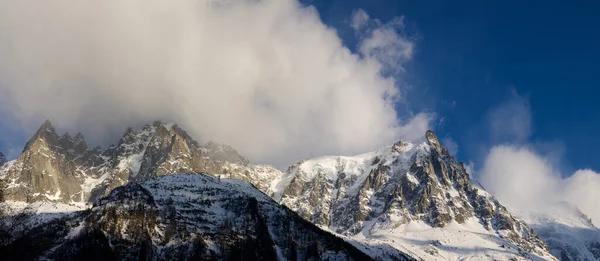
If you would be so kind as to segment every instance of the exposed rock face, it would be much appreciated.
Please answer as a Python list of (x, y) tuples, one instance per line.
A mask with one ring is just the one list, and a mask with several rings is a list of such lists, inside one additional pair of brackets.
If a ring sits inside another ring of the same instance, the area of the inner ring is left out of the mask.
[(95, 199), (110, 192), (114, 188), (124, 185), (131, 181), (142, 181), (157, 176), (181, 173), (208, 173), (215, 175), (247, 181), (252, 183), (259, 188), (265, 189), (270, 185), (270, 181), (279, 177), (281, 172), (270, 166), (258, 166), (250, 165), (248, 160), (242, 156), (235, 150), (229, 146), (212, 142), (202, 145), (188, 135), (186, 131), (173, 124), (166, 125), (156, 121), (153, 125), (147, 125), (143, 129), (136, 131), (128, 129), (117, 145), (109, 148), (106, 154), (112, 155), (109, 161), (114, 172), (97, 187), (92, 194), (91, 199)]
[(484, 191), (471, 183), (470, 177), (461, 163), (457, 163), (445, 148), (441, 146), (435, 134), (429, 130), (422, 141), (413, 143), (401, 142), (374, 152), (352, 157), (324, 157), (301, 162), (292, 166), (284, 175), (278, 186), (285, 188), (281, 191), (272, 193), (274, 198), (295, 211), (304, 218), (338, 233), (351, 236), (379, 231), (391, 231), (410, 222), (420, 221), (434, 228), (442, 228), (455, 221), (460, 224), (476, 219), (485, 230), (498, 235), (528, 252), (547, 254), (547, 247), (527, 225), (507, 211), (499, 202)]
[(6, 195), (8, 200), (32, 202), (42, 200), (52, 200), (66, 202), (76, 201), (81, 193), (81, 185), (86, 178), (94, 175), (94, 171), (88, 170), (91, 166), (93, 157), (87, 155), (87, 146), (83, 137), (79, 135), (75, 138), (65, 135), (59, 138), (50, 122), (46, 121), (26, 145), (24, 151), (14, 163), (6, 170), (6, 178), (9, 182)]
[[(285, 260), (371, 260), (371, 258), (341, 239), (320, 229), (299, 217), (290, 210), (280, 205), (247, 183), (233, 180), (221, 180), (205, 174), (183, 174), (157, 177), (138, 184), (131, 184), (116, 189), (107, 197), (97, 202), (93, 209), (32, 229), (20, 238), (5, 246), (0, 246), (0, 254), (3, 258), (65, 260)], [(399, 260), (413, 260), (399, 253)]]
[(10, 185), (6, 195), (8, 200), (32, 202), (40, 201), (56, 201), (66, 203), (85, 204), (106, 195), (113, 189), (133, 181), (138, 182), (157, 176), (179, 173), (196, 173), (200, 172), (249, 181), (266, 191), (272, 181), (280, 176), (281, 172), (270, 166), (255, 166), (229, 146), (212, 142), (202, 145), (188, 135), (186, 131), (173, 124), (163, 124), (158, 121), (139, 130), (128, 128), (117, 144), (103, 151), (99, 148), (89, 149), (82, 134), (78, 133), (74, 138), (68, 135), (59, 136), (50, 122), (46, 121), (27, 144), (21, 156), (8, 167), (0, 168), (0, 176), (4, 176)]

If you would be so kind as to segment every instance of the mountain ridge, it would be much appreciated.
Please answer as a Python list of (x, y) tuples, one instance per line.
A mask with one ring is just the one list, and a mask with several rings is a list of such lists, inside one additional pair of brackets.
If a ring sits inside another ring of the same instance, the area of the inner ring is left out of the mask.
[[(466, 171), (463, 163), (459, 162), (442, 146), (433, 131), (427, 131), (422, 138), (412, 142), (400, 141), (375, 151), (353, 156), (325, 156), (292, 164), (284, 173), (269, 165), (254, 165), (230, 146), (212, 142), (200, 143), (175, 124), (164, 124), (158, 120), (139, 129), (127, 128), (118, 143), (103, 150), (98, 147), (89, 149), (81, 132), (74, 137), (67, 134), (59, 136), (48, 120), (39, 129), (25, 147), (23, 154), (17, 159), (0, 165), (0, 178), (8, 182), (7, 199), (37, 204), (43, 208), (85, 209), (107, 197), (116, 189), (180, 173), (207, 173), (219, 178), (230, 178), (246, 181), (276, 201), (317, 226), (340, 236), (374, 258), (386, 260), (391, 256), (399, 258), (405, 253), (412, 258), (426, 260), (461, 259), (465, 257), (502, 260), (517, 259), (538, 259), (553, 260), (548, 246), (527, 223), (512, 213), (474, 181)], [(50, 216), (48, 220), (62, 219), (61, 215)], [(466, 245), (460, 245), (461, 238), (468, 238)], [(30, 180), (44, 181), (36, 183)]]
[(261, 182), (281, 173), (273, 167), (264, 165), (257, 166), (251, 164), (234, 149), (227, 145), (211, 142), (202, 145), (175, 124), (163, 124), (157, 121), (138, 130), (127, 128), (117, 145), (112, 145), (103, 150), (99, 147), (89, 149), (83, 135), (79, 133), (73, 138), (67, 133), (61, 136), (57, 134), (51, 122), (46, 120), (25, 146), (23, 152), (19, 157), (0, 169), (0, 176), (8, 181), (7, 200), (34, 202), (42, 200), (59, 201), (63, 203), (85, 205), (108, 194), (113, 189), (131, 182), (140, 181), (156, 176), (179, 173), (194, 172), (210, 173), (214, 175), (226, 175), (255, 183), (259, 187), (263, 186)]

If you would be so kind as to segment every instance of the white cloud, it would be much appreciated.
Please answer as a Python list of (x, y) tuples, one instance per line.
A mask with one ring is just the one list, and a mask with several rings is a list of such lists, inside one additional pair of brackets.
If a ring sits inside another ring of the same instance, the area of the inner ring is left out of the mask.
[(366, 25), (370, 19), (369, 15), (363, 10), (362, 9), (358, 9), (353, 12), (351, 26), (353, 29), (357, 31), (362, 29), (362, 27)]
[(393, 19), (387, 23), (383, 23), (377, 19), (371, 19), (364, 10), (360, 9), (354, 12), (351, 25), (355, 30), (357, 34), (361, 39), (359, 43), (359, 52), (365, 57), (375, 59), (384, 66), (383, 69), (385, 73), (398, 73), (403, 71), (402, 63), (412, 59), (414, 52), (414, 42), (408, 39), (400, 33), (404, 27), (404, 17), (398, 17)]
[(591, 170), (579, 170), (573, 174), (570, 178), (566, 179), (564, 183), (564, 192), (566, 199), (577, 204), (577, 205), (585, 214), (589, 215), (595, 225), (600, 227), (600, 174)]
[(477, 174), (475, 170), (475, 163), (471, 161), (468, 161), (470, 162), (464, 164), (465, 171), (472, 177), (477, 176)]
[[(591, 207), (593, 201), (600, 202), (600, 193), (594, 192), (600, 190), (600, 181), (593, 182), (600, 179), (600, 175), (588, 170), (578, 171), (570, 178), (563, 179), (558, 167), (561, 160), (563, 148), (558, 142), (538, 142), (532, 145), (528, 142), (532, 129), (531, 123), (532, 117), (528, 99), (513, 91), (510, 99), (491, 112), (489, 120), (491, 140), (496, 143), (502, 143), (506, 145), (496, 145), (490, 149), (482, 169), (478, 174), (484, 187), (509, 207), (521, 210), (542, 209), (558, 201), (566, 200), (576, 205), (594, 220), (600, 221), (600, 210), (595, 207)], [(545, 152), (544, 156), (533, 148), (537, 148)]]
[(177, 122), (203, 141), (211, 139), (231, 144), (254, 161), (274, 163), (281, 167), (299, 159), (325, 154), (354, 154), (388, 144), (398, 139), (409, 139), (422, 135), (429, 125), (432, 116), (426, 114), (396, 113), (394, 103), (400, 99), (397, 79), (382, 76), (382, 71), (395, 70), (412, 57), (413, 43), (398, 32), (399, 21), (375, 27), (361, 39), (361, 55), (354, 54), (345, 47), (334, 30), (323, 24), (314, 8), (301, 6), (296, 0), (232, 1), (225, 2), (185, 0), (176, 2), (152, 0), (112, 1), (16, 1), (0, 0), (0, 113), (9, 114), (19, 128), (30, 131), (46, 118), (51, 118), (56, 125), (70, 131), (82, 131), (92, 143), (114, 142), (127, 125), (148, 123), (157, 118)]
[(597, 205), (600, 200), (600, 174), (590, 170), (580, 170), (576, 172), (569, 178), (563, 179), (560, 174), (548, 159), (525, 147), (502, 145), (491, 149), (480, 175), (480, 180), (484, 187), (495, 196), (504, 204), (510, 208), (521, 210), (531, 210), (535, 209), (542, 210), (546, 207), (559, 201), (567, 201), (578, 206), (580, 210), (591, 218), (596, 225), (600, 224), (600, 210)]
[(558, 178), (558, 176), (546, 160), (527, 148), (500, 145), (492, 148), (489, 153), (480, 174), (480, 181), (485, 188), (491, 193), (500, 199), (502, 203), (512, 208), (521, 209), (525, 209), (536, 206), (543, 203), (555, 201), (551, 197), (555, 196), (554, 192)]
[(600, 200), (600, 174), (590, 170), (579, 170), (571, 175), (564, 175), (559, 171), (564, 153), (564, 145), (559, 141), (545, 142), (533, 142), (529, 141), (532, 130), (532, 115), (528, 99), (513, 91), (510, 99), (491, 111), (488, 120), (491, 136), (491, 141), (496, 145), (491, 147), (486, 157), (482, 168), (478, 171), (477, 175), (482, 185), (508, 207), (518, 210), (528, 210), (546, 211), (546, 207), (550, 206), (558, 201), (567, 201), (578, 206), (580, 210), (591, 218), (596, 225), (600, 225), (600, 209), (597, 204)]

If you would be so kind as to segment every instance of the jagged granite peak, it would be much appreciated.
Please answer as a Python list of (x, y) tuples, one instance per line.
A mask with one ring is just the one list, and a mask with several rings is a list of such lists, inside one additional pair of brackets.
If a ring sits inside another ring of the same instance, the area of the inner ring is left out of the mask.
[(52, 124), (50, 120), (48, 118), (40, 127), (38, 131), (39, 132), (47, 132), (56, 133), (55, 129)]
[(32, 202), (41, 201), (55, 201), (76, 204), (87, 204), (107, 194), (113, 189), (133, 181), (142, 181), (156, 176), (181, 173), (203, 172), (251, 181), (263, 190), (269, 187), (271, 182), (280, 176), (281, 172), (270, 166), (252, 165), (234, 149), (226, 145), (210, 142), (202, 145), (195, 140), (184, 130), (175, 124), (166, 124), (156, 121), (137, 130), (128, 127), (116, 145), (111, 145), (105, 151), (98, 147), (89, 150), (83, 134), (79, 133), (73, 137), (67, 133), (59, 137), (50, 121), (46, 121), (27, 144), (19, 158), (0, 171), (0, 177), (6, 178), (10, 186), (7, 199), (12, 200)]
[[(476, 233), (486, 233), (504, 244), (513, 246), (512, 256), (550, 256), (547, 246), (539, 238), (526, 224), (511, 213), (495, 199), (481, 188), (471, 182), (471, 178), (464, 168), (463, 164), (458, 163), (439, 142), (437, 136), (431, 131), (427, 131), (422, 139), (415, 142), (400, 141), (392, 145), (373, 152), (350, 157), (340, 156), (323, 157), (305, 161), (292, 165), (277, 184), (273, 185), (268, 192), (276, 200), (292, 209), (307, 220), (340, 234), (352, 237), (361, 237), (368, 241), (384, 235), (416, 225), (433, 230), (445, 230), (449, 226), (473, 226), (480, 230)], [(423, 249), (416, 247), (411, 251), (424, 253), (435, 252), (441, 255), (453, 255), (441, 246), (433, 245)], [(493, 241), (484, 238), (482, 242), (493, 245), (489, 249), (498, 248)], [(443, 259), (460, 258), (460, 256), (442, 256)], [(493, 254), (503, 253), (503, 249), (497, 249)]]
[(83, 135), (81, 132), (78, 132), (74, 138), (74, 141), (73, 139), (75, 149), (82, 151), (87, 150), (88, 148), (87, 144)]
[(106, 195), (113, 189), (131, 182), (137, 182), (158, 176), (182, 173), (189, 173), (200, 172), (240, 179), (251, 182), (261, 189), (265, 190), (270, 186), (270, 182), (280, 176), (281, 172), (270, 166), (250, 165), (248, 160), (242, 156), (234, 149), (226, 145), (210, 142), (202, 145), (176, 124), (171, 123), (165, 124), (160, 121), (155, 121), (150, 125), (146, 125), (140, 130), (127, 129), (117, 145), (109, 147), (104, 153), (109, 159), (112, 173), (95, 188), (90, 197), (90, 201)]
[(55, 146), (59, 145), (59, 137), (56, 132), (50, 121), (51, 120), (46, 120), (40, 127), (33, 136), (26, 144), (24, 148), (23, 153), (30, 149), (30, 147), (37, 143), (42, 142), (47, 146)]
[(425, 136), (430, 145), (437, 144), (439, 144), (439, 141), (436, 134), (431, 130), (427, 130), (425, 134)]
[(67, 134), (59, 137), (56, 132), (50, 121), (45, 121), (26, 145), (21, 155), (7, 167), (3, 168), (0, 174), (7, 180), (8, 186), (6, 190), (6, 199), (13, 200), (31, 202), (42, 200), (69, 202), (73, 201), (75, 196), (81, 192), (81, 184), (86, 177), (80, 162), (76, 162), (76, 157), (79, 157), (85, 151), (76, 151), (71, 137)]
[[(92, 209), (63, 217), (30, 229), (27, 233), (0, 247), (0, 256), (6, 258), (56, 260), (271, 260), (373, 260), (352, 245), (304, 220), (288, 209), (278, 204), (248, 183), (236, 180), (218, 179), (206, 174), (181, 174), (156, 177), (140, 183), (132, 183), (116, 189), (107, 197), (97, 201)], [(414, 260), (397, 250), (388, 260)], [(31, 241), (41, 242), (32, 246)]]
[(68, 153), (76, 157), (84, 153), (88, 150), (88, 147), (86, 142), (82, 134), (78, 133), (75, 137), (71, 137), (68, 133), (66, 133), (58, 139), (61, 147), (62, 148)]
[(258, 187), (266, 190), (270, 183), (281, 175), (280, 171), (270, 166), (252, 165), (234, 149), (226, 145), (210, 142), (202, 146), (184, 130), (175, 124), (165, 124), (157, 121), (138, 130), (128, 128), (116, 145), (109, 146), (105, 151), (98, 147), (89, 149), (83, 135), (79, 133), (73, 137), (67, 133), (59, 137), (50, 121), (46, 121), (26, 145), (21, 156), (6, 168), (0, 169), (0, 177), (6, 178), (9, 184), (8, 199), (12, 200), (32, 202), (39, 201), (57, 201), (65, 203), (87, 204), (107, 194), (113, 189), (133, 181), (142, 181), (156, 176), (182, 173), (203, 172), (251, 181)]

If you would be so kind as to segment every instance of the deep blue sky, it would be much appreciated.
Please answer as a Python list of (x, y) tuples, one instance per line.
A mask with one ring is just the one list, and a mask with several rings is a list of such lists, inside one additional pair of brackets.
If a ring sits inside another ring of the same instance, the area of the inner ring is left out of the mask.
[(338, 0), (325, 1), (303, 1), (317, 7), (324, 22), (336, 28), (349, 47), (357, 46), (348, 22), (353, 10), (360, 8), (366, 11), (371, 17), (380, 19), (384, 22), (397, 16), (404, 15), (408, 33), (417, 37), (417, 52), (412, 63), (407, 66), (406, 76), (413, 87), (408, 94), (413, 109), (435, 112), (439, 118), (444, 118), (444, 123), (436, 127), (439, 136), (448, 136), (456, 140), (459, 146), (458, 158), (465, 161), (474, 160), (480, 165), (483, 151), (473, 144), (489, 144), (489, 134), (481, 128), (490, 110), (511, 98), (511, 89), (529, 99), (533, 122), (529, 144), (552, 143), (548, 150), (561, 149), (565, 156), (561, 168), (566, 171), (582, 168), (600, 169), (598, 158), (600, 145), (600, 65), (600, 3), (592, 1), (458, 1)]

